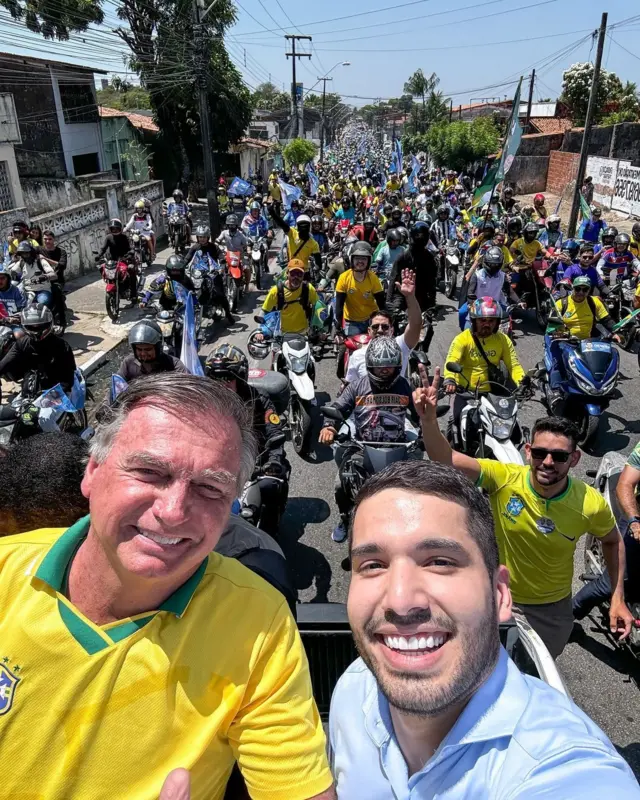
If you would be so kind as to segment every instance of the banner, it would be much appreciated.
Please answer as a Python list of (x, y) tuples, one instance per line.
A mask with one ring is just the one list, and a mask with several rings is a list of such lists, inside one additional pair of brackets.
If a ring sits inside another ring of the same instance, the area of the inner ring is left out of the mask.
[(128, 384), (126, 380), (117, 373), (111, 375), (110, 394), (110, 405), (112, 405), (115, 400), (128, 386)]
[(587, 160), (586, 175), (592, 178), (594, 191), (593, 200), (606, 209), (610, 209), (611, 207), (619, 165), (623, 163), (630, 165), (630, 162), (623, 162), (613, 159), (589, 156)]
[(244, 196), (251, 195), (255, 188), (247, 181), (239, 177), (235, 177), (231, 183), (228, 190), (228, 195), (233, 196), (233, 195)]
[(412, 170), (408, 179), (408, 185), (410, 193), (418, 193), (418, 188), (417, 182), (416, 180), (421, 170), (421, 165), (417, 158), (416, 159), (415, 154), (412, 158)]
[(512, 109), (507, 130), (507, 135), (501, 156), (496, 177), (496, 183), (502, 181), (512, 165), (519, 147), (523, 132), (522, 128), (519, 121), (519, 112), (522, 78), (521, 78), (514, 97)]
[(612, 201), (612, 209), (624, 212), (630, 215), (640, 216), (640, 167), (633, 167), (620, 161), (617, 171)]
[(183, 335), (180, 359), (190, 373), (194, 375), (204, 376), (204, 372), (198, 354), (198, 348), (196, 338), (194, 305), (193, 294), (189, 292), (186, 299), (184, 313)]
[(286, 183), (280, 179), (277, 180), (281, 191), (283, 204), (286, 209), (289, 209), (293, 200), (299, 200), (303, 191), (298, 187)]
[(397, 155), (397, 159), (398, 171), (400, 173), (403, 167), (403, 151), (401, 141), (400, 139), (396, 138), (395, 143), (395, 151)]

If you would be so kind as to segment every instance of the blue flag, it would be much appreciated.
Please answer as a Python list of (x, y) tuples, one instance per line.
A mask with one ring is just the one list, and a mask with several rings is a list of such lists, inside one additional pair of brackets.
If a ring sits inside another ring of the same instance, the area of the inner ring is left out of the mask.
[(195, 316), (193, 294), (189, 292), (186, 299), (184, 315), (183, 336), (180, 359), (190, 373), (194, 375), (204, 376), (204, 372), (198, 354), (198, 348), (196, 339)]
[(301, 188), (286, 183), (279, 179), (277, 180), (281, 191), (284, 208), (289, 209), (293, 200), (299, 200), (301, 196), (302, 192)]
[(396, 173), (399, 171), (397, 165), (397, 154), (395, 150), (395, 148), (392, 154), (391, 161), (388, 169), (389, 173)]
[(112, 404), (118, 396), (120, 394), (127, 389), (128, 385), (125, 379), (118, 374), (112, 374), (111, 378), (110, 391), (110, 404)]
[(417, 158), (414, 155), (412, 158), (412, 164), (413, 168), (408, 179), (408, 185), (410, 193), (418, 193), (417, 177), (421, 169), (421, 165)]
[(235, 177), (231, 183), (228, 190), (228, 195), (246, 196), (252, 194), (255, 188), (247, 181), (239, 177)]
[(402, 171), (403, 163), (403, 152), (402, 145), (400, 139), (396, 138), (395, 143), (395, 147), (396, 157), (398, 169), (398, 173)]
[(310, 195), (315, 197), (318, 193), (319, 183), (319, 179), (317, 175), (311, 162), (308, 162), (305, 169), (307, 174), (309, 178), (310, 188)]

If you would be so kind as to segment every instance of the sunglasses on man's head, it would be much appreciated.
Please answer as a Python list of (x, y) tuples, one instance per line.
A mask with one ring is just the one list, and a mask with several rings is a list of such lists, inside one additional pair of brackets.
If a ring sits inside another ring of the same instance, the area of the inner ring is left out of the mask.
[(370, 326), (373, 331), (377, 331), (379, 330), (383, 331), (387, 331), (390, 329), (390, 325), (386, 323), (382, 323), (384, 324), (373, 324)]
[(545, 448), (536, 447), (532, 447), (530, 452), (533, 460), (540, 461), (544, 461), (548, 455), (551, 455), (553, 461), (557, 463), (566, 463), (572, 454), (573, 453), (562, 450), (549, 450)]

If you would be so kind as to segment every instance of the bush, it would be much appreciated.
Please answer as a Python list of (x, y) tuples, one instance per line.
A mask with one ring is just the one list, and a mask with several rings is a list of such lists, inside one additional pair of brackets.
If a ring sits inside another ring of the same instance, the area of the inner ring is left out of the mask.
[(317, 151), (316, 145), (307, 139), (295, 138), (284, 147), (283, 154), (286, 162), (289, 168), (296, 166), (301, 166), (314, 159)]
[(428, 147), (428, 151), (438, 166), (445, 166), (458, 170), (462, 170), (476, 161), (496, 152), (500, 145), (500, 132), (491, 118), (485, 117), (478, 117), (471, 122), (457, 121), (450, 123), (444, 122), (430, 128), (425, 137)]

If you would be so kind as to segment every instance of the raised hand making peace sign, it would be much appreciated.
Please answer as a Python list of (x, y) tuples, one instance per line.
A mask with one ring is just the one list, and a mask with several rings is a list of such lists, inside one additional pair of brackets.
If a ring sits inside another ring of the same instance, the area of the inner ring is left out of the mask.
[(423, 364), (418, 365), (422, 386), (414, 390), (413, 395), (413, 401), (422, 425), (427, 424), (436, 423), (437, 419), (437, 407), (438, 393), (441, 377), (441, 372), (439, 367), (435, 368), (433, 380), (430, 384), (428, 370)]

